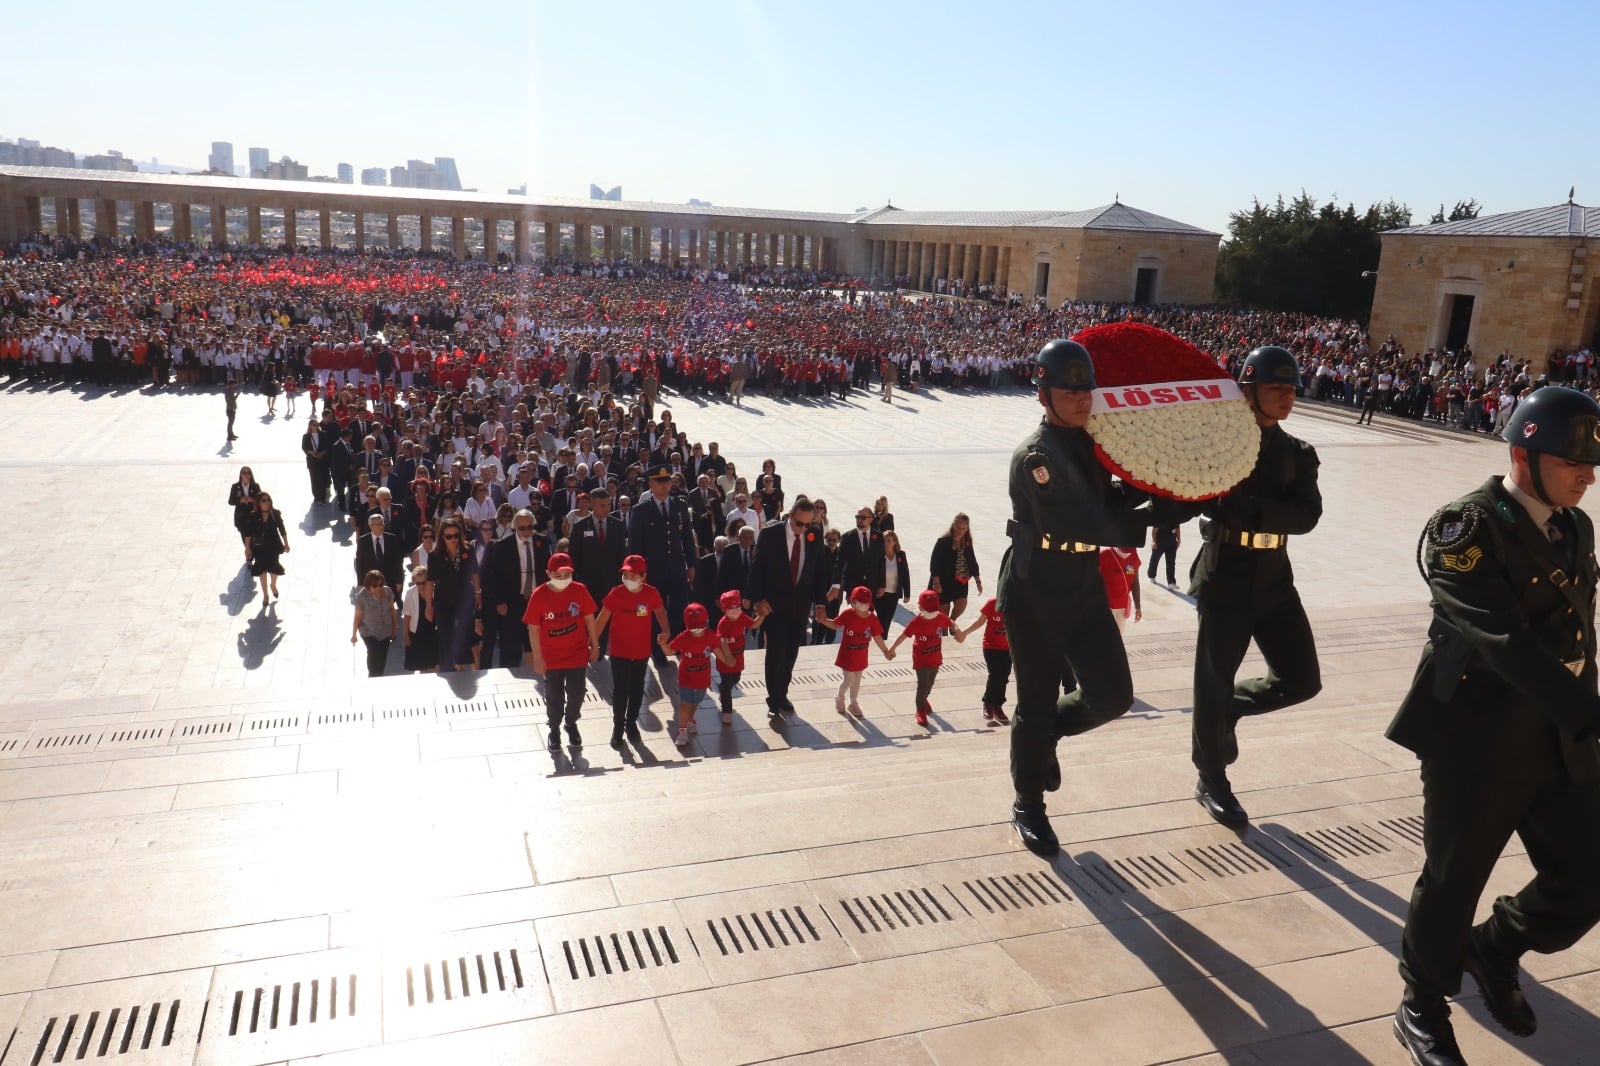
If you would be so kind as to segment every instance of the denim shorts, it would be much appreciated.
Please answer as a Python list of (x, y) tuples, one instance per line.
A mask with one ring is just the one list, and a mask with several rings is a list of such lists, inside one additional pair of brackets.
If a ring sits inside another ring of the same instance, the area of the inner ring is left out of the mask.
[(678, 694), (678, 703), (697, 707), (706, 697), (708, 690), (704, 688), (696, 689), (685, 689), (680, 687)]

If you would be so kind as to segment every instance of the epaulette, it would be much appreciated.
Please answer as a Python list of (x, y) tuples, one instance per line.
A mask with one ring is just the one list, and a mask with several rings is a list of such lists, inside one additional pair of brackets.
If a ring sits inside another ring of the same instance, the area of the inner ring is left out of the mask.
[(1458, 500), (1437, 510), (1430, 519), (1425, 529), (1425, 537), (1429, 548), (1441, 551), (1450, 551), (1472, 541), (1480, 523), (1488, 520), (1490, 516), (1480, 504), (1467, 500)]

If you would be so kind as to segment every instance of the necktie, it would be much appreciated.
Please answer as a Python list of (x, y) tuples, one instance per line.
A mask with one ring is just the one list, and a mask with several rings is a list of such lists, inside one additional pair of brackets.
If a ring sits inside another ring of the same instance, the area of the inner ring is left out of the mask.
[(868, 546), (867, 535), (865, 532), (860, 532), (860, 543), (863, 554), (865, 554)]
[(603, 552), (606, 537), (605, 524), (605, 520), (597, 520), (596, 524), (597, 528), (597, 545)]
[(531, 584), (533, 572), (533, 563), (531, 553), (531, 542), (524, 539), (522, 543), (523, 553), (523, 572), (521, 586), (521, 595), (526, 598), (531, 592)]
[(801, 538), (798, 532), (793, 533), (794, 538), (790, 556), (791, 584), (798, 585), (801, 567)]
[(375, 554), (376, 558), (381, 559), (382, 555), (382, 541), (380, 536), (374, 536)]

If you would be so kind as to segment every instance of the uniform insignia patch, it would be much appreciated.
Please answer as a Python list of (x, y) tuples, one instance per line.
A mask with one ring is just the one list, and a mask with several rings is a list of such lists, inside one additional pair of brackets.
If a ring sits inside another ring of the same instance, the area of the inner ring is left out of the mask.
[(1443, 524), (1440, 529), (1439, 538), (1442, 543), (1453, 543), (1460, 537), (1462, 529), (1462, 523), (1458, 521)]
[(1050, 477), (1048, 469), (1043, 466), (1039, 466), (1032, 469), (1032, 475), (1037, 484), (1044, 485), (1048, 484)]
[(1524, 437), (1529, 438), (1536, 434), (1538, 430), (1537, 423), (1530, 421), (1523, 425), (1522, 432)]
[(1497, 501), (1495, 509), (1500, 518), (1509, 524), (1515, 524), (1515, 516), (1509, 504), (1504, 501)]
[(1474, 569), (1483, 554), (1481, 548), (1474, 546), (1459, 554), (1447, 553), (1440, 553), (1440, 565), (1447, 569), (1463, 573), (1469, 572)]

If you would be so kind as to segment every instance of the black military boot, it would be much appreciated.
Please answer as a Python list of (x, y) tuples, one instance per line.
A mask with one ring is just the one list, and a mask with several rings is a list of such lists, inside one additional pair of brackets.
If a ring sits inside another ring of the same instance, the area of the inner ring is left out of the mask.
[(1469, 931), (1464, 960), (1464, 968), (1475, 980), (1491, 1016), (1507, 1031), (1519, 1037), (1531, 1036), (1537, 1029), (1537, 1018), (1520, 987), (1518, 959), (1521, 953), (1510, 945), (1496, 914)]
[(1060, 789), (1062, 782), (1062, 776), (1060, 764), (1057, 755), (1053, 751), (1046, 770), (1044, 787), (1045, 791), (1054, 792)]
[(1443, 999), (1413, 1001), (1409, 993), (1396, 1010), (1393, 1028), (1396, 1039), (1408, 1052), (1415, 1066), (1467, 1066), (1458, 1046), (1449, 1017), (1450, 1009)]
[(1057, 854), (1061, 850), (1042, 801), (1031, 803), (1014, 803), (1012, 824), (1025, 847), (1035, 854), (1049, 858)]
[(1195, 798), (1211, 817), (1224, 826), (1236, 830), (1247, 829), (1249, 822), (1248, 815), (1233, 793), (1225, 777), (1217, 781), (1201, 776), (1195, 790)]

